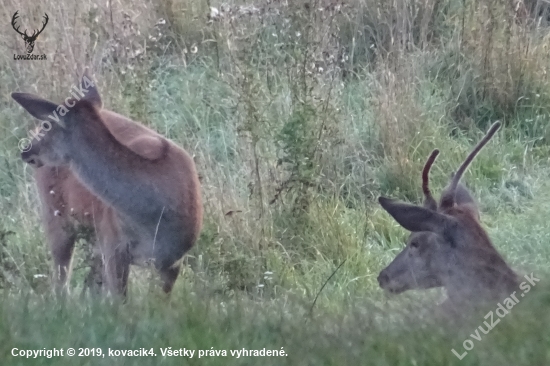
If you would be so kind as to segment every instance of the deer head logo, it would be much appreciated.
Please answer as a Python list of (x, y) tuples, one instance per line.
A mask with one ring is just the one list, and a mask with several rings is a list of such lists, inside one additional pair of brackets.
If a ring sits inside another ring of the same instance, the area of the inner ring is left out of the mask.
[(19, 27), (15, 25), (18, 17), (18, 10), (13, 15), (11, 24), (15, 31), (21, 35), (25, 42), (26, 46), (27, 53), (30, 54), (33, 52), (35, 41), (45, 28), (47, 24), (49, 19), (47, 14), (44, 15), (45, 20), (43, 23), (42, 29), (38, 30), (34, 30), (32, 35), (28, 36), (26, 28), (23, 33), (19, 31)]

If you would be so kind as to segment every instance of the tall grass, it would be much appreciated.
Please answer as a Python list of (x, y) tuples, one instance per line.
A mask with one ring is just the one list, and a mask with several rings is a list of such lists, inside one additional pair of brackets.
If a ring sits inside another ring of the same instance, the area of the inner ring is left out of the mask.
[[(549, 180), (550, 154), (548, 29), (530, 13), (518, 13), (508, 1), (458, 0), (395, 0), (226, 2), (191, 0), (79, 2), (36, 2), (2, 0), (0, 31), (1, 150), (0, 177), (0, 287), (2, 292), (0, 330), (2, 364), (74, 364), (72, 358), (24, 360), (10, 356), (12, 347), (34, 349), (59, 347), (148, 348), (238, 349), (285, 348), (287, 358), (207, 358), (187, 360), (157, 357), (117, 358), (116, 364), (326, 364), (435, 365), (459, 363), (449, 349), (458, 347), (481, 322), (482, 315), (455, 329), (429, 318), (442, 293), (438, 290), (386, 297), (377, 286), (376, 275), (400, 251), (407, 234), (375, 202), (381, 193), (418, 203), (420, 199), (420, 171), (429, 152), (437, 146), (442, 152), (432, 171), (432, 189), (437, 193), (493, 120), (501, 119), (506, 125), (476, 159), (463, 179), (479, 200), (484, 225), (508, 262), (522, 273), (535, 272), (541, 279), (540, 289), (528, 297), (470, 352), (459, 364), (544, 364), (548, 362), (546, 321), (549, 231), (544, 221), (550, 214)], [(191, 251), (171, 300), (163, 300), (150, 269), (132, 268), (129, 301), (124, 305), (78, 297), (88, 270), (86, 242), (79, 243), (73, 267), (72, 294), (64, 303), (50, 298), (51, 261), (38, 215), (39, 204), (31, 170), (20, 160), (17, 143), (35, 123), (8, 97), (12, 91), (29, 91), (57, 101), (64, 99), (86, 65), (93, 68), (105, 106), (142, 122), (181, 145), (194, 156), (201, 178), (205, 211), (204, 228), (196, 248)], [(38, 26), (45, 11), (51, 20), (35, 45), (35, 54), (47, 53), (48, 61), (13, 61), (13, 54), (24, 54), (24, 44), (8, 22), (18, 9), (24, 29)], [(113, 358), (78, 358), (84, 364), (112, 364)]]

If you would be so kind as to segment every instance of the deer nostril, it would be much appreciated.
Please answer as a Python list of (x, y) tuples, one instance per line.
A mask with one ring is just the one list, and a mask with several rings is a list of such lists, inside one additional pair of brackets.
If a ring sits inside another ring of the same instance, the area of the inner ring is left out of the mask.
[(33, 166), (37, 167), (41, 167), (43, 165), (40, 159), (37, 159), (35, 154), (32, 154), (28, 152), (23, 152), (21, 155), (22, 160), (26, 163)]
[(23, 161), (29, 164), (34, 164), (34, 158), (33, 160), (32, 155), (27, 152), (23, 152), (22, 154), (21, 152), (21, 157)]
[(382, 271), (377, 278), (380, 286), (381, 287), (383, 288), (385, 284), (387, 284), (389, 281), (389, 276), (385, 273), (387, 272)]

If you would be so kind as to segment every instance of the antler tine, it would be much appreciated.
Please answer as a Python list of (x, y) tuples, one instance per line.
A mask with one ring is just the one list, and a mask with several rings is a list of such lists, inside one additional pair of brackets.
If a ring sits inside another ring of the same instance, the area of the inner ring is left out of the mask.
[(43, 23), (43, 26), (41, 30), (39, 31), (42, 32), (44, 30), (48, 22), (49, 18), (46, 12), (44, 16), (45, 20)]
[(424, 207), (426, 207), (435, 210), (437, 209), (437, 204), (430, 191), (429, 186), (429, 172), (439, 153), (439, 149), (434, 149), (428, 158), (422, 171), (422, 190), (425, 197), (424, 203)]
[(454, 204), (454, 195), (458, 184), (462, 176), (467, 168), (476, 156), (480, 151), (494, 135), (498, 130), (501, 126), (501, 121), (496, 121), (490, 128), (484, 138), (479, 142), (468, 156), (461, 165), (452, 179), (449, 191)]
[(44, 31), (43, 30), (46, 26), (48, 22), (49, 18), (47, 14), (48, 13), (45, 13), (44, 18), (45, 18), (45, 22), (43, 22), (43, 26), (41, 31), (40, 32)]
[(26, 36), (26, 29), (24, 33), (21, 33), (19, 30), (20, 26), (18, 27), (16, 27), (16, 22), (19, 17), (18, 15), (18, 11), (16, 11), (13, 16), (12, 18), (12, 22), (11, 23), (14, 30), (18, 33)]
[(15, 28), (17, 19), (19, 17), (18, 15), (18, 11), (16, 11), (13, 16), (12, 19), (12, 25), (16, 30), (20, 27), (16, 28)]
[(44, 18), (45, 18), (45, 22), (43, 22), (42, 30), (41, 28), (38, 32), (38, 30), (34, 30), (32, 35), (31, 38), (39, 35), (45, 28), (48, 22), (49, 18), (46, 12)]

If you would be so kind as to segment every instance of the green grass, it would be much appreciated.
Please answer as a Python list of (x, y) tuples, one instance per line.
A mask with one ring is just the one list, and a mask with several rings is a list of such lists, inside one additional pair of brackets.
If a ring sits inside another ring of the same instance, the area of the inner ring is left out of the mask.
[[(503, 3), (494, 2), (490, 9), (472, 1), (443, 0), (431, 19), (418, 19), (432, 2), (413, 2), (423, 10), (415, 14), (382, 0), (356, 0), (335, 12), (316, 3), (311, 8), (298, 1), (267, 6), (261, 14), (207, 22), (208, 2), (193, 0), (111, 2), (112, 9), (94, 6), (94, 2), (73, 3), (46, 1), (39, 5), (23, 0), (25, 27), (47, 11), (51, 22), (36, 45), (37, 53), (47, 53), (49, 62), (15, 62), (10, 54), (22, 52), (22, 43), (6, 21), (0, 40), (0, 239), (0, 365), (210, 365), (542, 365), (549, 364), (550, 244), (550, 132), (548, 102), (550, 83), (547, 30), (519, 26)], [(39, 203), (30, 168), (21, 161), (16, 144), (32, 126), (31, 118), (8, 97), (12, 91), (29, 91), (59, 101), (65, 98), (82, 65), (92, 65), (105, 106), (142, 122), (178, 143), (193, 155), (200, 173), (205, 213), (203, 230), (168, 301), (159, 290), (155, 273), (145, 268), (132, 268), (128, 300), (125, 304), (80, 296), (87, 271), (85, 242), (77, 244), (70, 295), (64, 300), (51, 297), (51, 260), (39, 218)], [(479, 202), (483, 223), (499, 252), (519, 274), (533, 273), (542, 280), (514, 309), (461, 360), (450, 351), (463, 352), (463, 343), (486, 319), (476, 313), (458, 324), (433, 317), (444, 293), (439, 289), (388, 296), (379, 289), (376, 276), (402, 249), (408, 234), (375, 202), (379, 194), (420, 203), (420, 171), (432, 148), (442, 151), (431, 172), (431, 191), (440, 192), (463, 159), (496, 118), (505, 125), (474, 161), (463, 179)], [(10, 355), (13, 348), (33, 350), (71, 348), (154, 349), (156, 357), (72, 357), (27, 359)], [(285, 350), (285, 357), (231, 357), (230, 350)], [(195, 350), (195, 358), (162, 357), (160, 348)], [(19, 6), (5, 0), (0, 10), (7, 20)], [(226, 350), (228, 357), (197, 356), (199, 350)], [(387, 24), (411, 24), (410, 29), (388, 29)], [(427, 24), (426, 43), (422, 42), (423, 24)]]
[[(200, 365), (256, 365), (260, 363), (270, 365), (339, 365), (343, 364), (406, 365), (414, 364), (471, 365), (497, 365), (501, 364), (544, 365), (550, 357), (547, 346), (550, 337), (546, 324), (550, 320), (546, 309), (549, 304), (548, 287), (541, 279), (540, 287), (533, 290), (500, 321), (487, 335), (481, 334), (482, 340), (474, 341), (474, 348), (460, 361), (450, 350), (455, 349), (460, 355), (464, 352), (462, 344), (484, 320), (481, 314), (459, 328), (437, 324), (429, 318), (428, 310), (419, 303), (399, 309), (392, 309), (367, 299), (341, 308), (338, 314), (318, 312), (311, 318), (307, 316), (308, 309), (279, 299), (261, 302), (242, 299), (229, 299), (206, 292), (179, 291), (169, 303), (148, 297), (140, 298), (135, 296), (124, 305), (114, 305), (102, 302), (56, 301), (50, 298), (21, 294), (14, 298), (4, 297), (1, 305), (2, 319), (0, 326), (2, 337), (0, 352), (4, 364), (17, 365), (106, 365), (110, 364), (177, 365), (181, 364)], [(11, 356), (13, 347), (20, 349), (35, 349), (100, 348), (107, 357), (69, 357), (25, 359)], [(285, 357), (231, 357), (231, 350), (264, 350), (285, 350)], [(108, 350), (141, 349), (152, 349), (156, 356), (148, 357), (109, 357)], [(195, 350), (194, 358), (163, 357), (160, 348)], [(198, 351), (226, 350), (227, 356), (204, 356), (198, 359)]]

